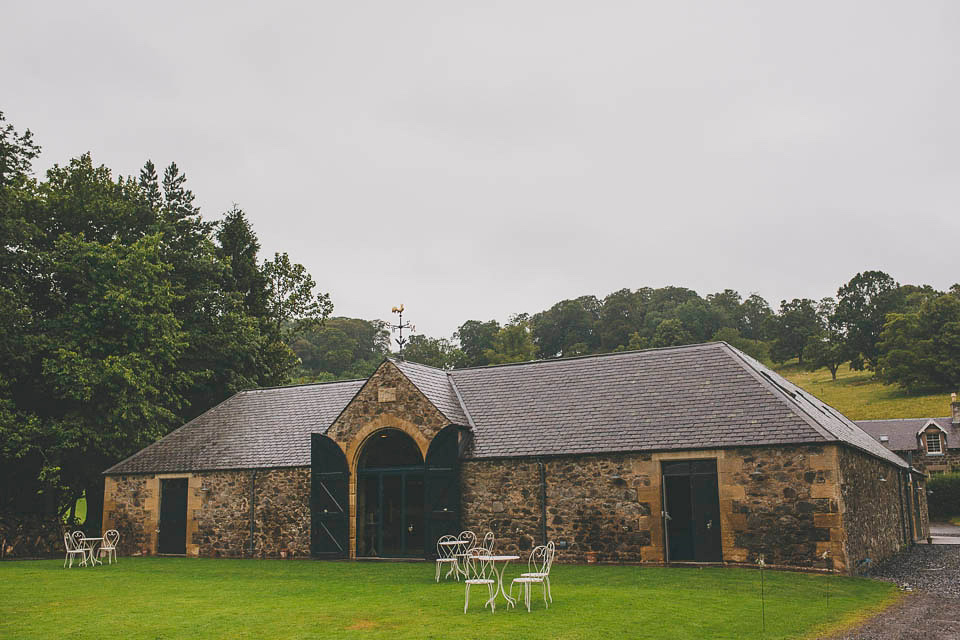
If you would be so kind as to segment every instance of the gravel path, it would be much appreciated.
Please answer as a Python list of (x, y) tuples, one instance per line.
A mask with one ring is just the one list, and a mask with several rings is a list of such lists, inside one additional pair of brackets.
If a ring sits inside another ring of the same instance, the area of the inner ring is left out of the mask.
[(896, 583), (907, 595), (901, 602), (857, 628), (832, 637), (831, 640), (960, 640), (960, 545), (918, 545), (871, 569), (867, 576)]

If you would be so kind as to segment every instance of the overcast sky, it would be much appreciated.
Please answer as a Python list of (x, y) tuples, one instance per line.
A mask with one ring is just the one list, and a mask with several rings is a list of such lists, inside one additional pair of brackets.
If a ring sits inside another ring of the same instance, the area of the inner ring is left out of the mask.
[(828, 296), (859, 270), (882, 269), (901, 281), (947, 288), (960, 277), (960, 3), (954, 2), (521, 2), (363, 2), (176, 3), (5, 2), (0, 23), (0, 108), (19, 129), (30, 127), (44, 150), (37, 172), (87, 151), (120, 174), (134, 174), (148, 157), (161, 167), (174, 160), (185, 172), (206, 218), (216, 219), (235, 201), (251, 218), (266, 256), (281, 250), (305, 265), (335, 303), (335, 315), (390, 319), (390, 307), (403, 302), (419, 332), (448, 337), (462, 321), (543, 310), (561, 299), (644, 286), (684, 285), (704, 294), (728, 288), (762, 295), (776, 307), (781, 298)]

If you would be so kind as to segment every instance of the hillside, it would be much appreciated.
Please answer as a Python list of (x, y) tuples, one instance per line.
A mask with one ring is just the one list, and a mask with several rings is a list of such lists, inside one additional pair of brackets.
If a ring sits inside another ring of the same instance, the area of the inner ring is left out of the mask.
[(873, 379), (873, 374), (868, 371), (851, 371), (848, 365), (842, 365), (837, 375), (837, 380), (833, 381), (827, 368), (811, 372), (801, 369), (795, 363), (776, 368), (780, 374), (835, 408), (851, 419), (857, 420), (927, 417), (937, 417), (950, 415), (950, 399), (948, 393), (938, 393), (922, 395), (911, 394), (893, 385), (886, 385)]

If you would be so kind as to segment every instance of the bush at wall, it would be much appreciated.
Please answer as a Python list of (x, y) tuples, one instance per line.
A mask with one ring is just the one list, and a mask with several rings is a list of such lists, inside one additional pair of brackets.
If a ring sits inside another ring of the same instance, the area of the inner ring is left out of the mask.
[(960, 473), (950, 473), (931, 477), (926, 485), (929, 492), (928, 501), (930, 519), (934, 521), (946, 521), (952, 517), (960, 515)]

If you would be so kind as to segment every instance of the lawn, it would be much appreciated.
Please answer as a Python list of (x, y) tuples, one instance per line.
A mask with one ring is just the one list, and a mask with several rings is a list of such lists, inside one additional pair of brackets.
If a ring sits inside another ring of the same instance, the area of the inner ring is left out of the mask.
[(846, 363), (838, 371), (837, 380), (833, 381), (828, 369), (820, 369), (812, 372), (801, 369), (795, 363), (776, 368), (778, 373), (838, 410), (852, 420), (939, 417), (949, 415), (950, 411), (949, 395), (944, 393), (926, 394), (911, 394), (893, 385), (887, 385), (875, 380), (871, 371), (852, 371)]
[(804, 638), (830, 627), (846, 626), (895, 600), (899, 594), (893, 585), (863, 579), (770, 571), (764, 571), (766, 635), (761, 630), (760, 572), (755, 570), (719, 568), (690, 569), (624, 566), (553, 566), (553, 603), (548, 610), (535, 598), (533, 613), (499, 607), (494, 615), (483, 609), (483, 596), (473, 592), (469, 614), (463, 615), (463, 586), (454, 582), (434, 583), (431, 563), (374, 563), (261, 560), (234, 560), (124, 557), (115, 566), (64, 569), (58, 560), (0, 562), (0, 638), (90, 637), (105, 640), (109, 638), (503, 638)]

